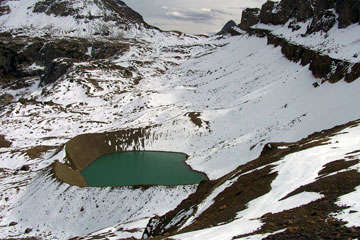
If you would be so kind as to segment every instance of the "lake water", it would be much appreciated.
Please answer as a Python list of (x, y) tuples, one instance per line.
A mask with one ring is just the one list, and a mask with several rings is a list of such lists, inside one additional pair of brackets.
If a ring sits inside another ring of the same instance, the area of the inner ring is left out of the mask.
[(96, 160), (81, 172), (85, 179), (88, 186), (96, 187), (113, 186), (155, 185), (176, 185), (197, 184), (207, 179), (206, 175), (202, 173), (194, 171), (187, 165), (185, 163), (186, 155), (181, 153), (161, 152), (124, 152), (120, 153), (105, 154)]

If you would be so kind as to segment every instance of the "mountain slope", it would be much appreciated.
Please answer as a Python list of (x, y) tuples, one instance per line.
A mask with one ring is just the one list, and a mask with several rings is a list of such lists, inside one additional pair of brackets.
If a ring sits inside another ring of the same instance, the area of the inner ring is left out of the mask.
[(84, 36), (88, 37), (95, 36), (118, 36), (123, 34), (124, 30), (141, 25), (147, 26), (143, 20), (142, 16), (126, 6), (124, 2), (117, 0), (107, 0), (103, 1), (93, 0), (88, 1), (78, 0), (73, 1), (65, 0), (58, 1), (46, 0), (38, 1), (40, 0), (7, 0), (1, 2), (0, 18), (1, 32), (9, 32), (13, 35), (28, 35), (37, 36), (47, 34), (59, 36)]
[[(85, 37), (99, 24), (108, 24), (102, 12), (79, 19), (79, 26), (89, 20), (89, 29), (85, 35), (66, 26), (55, 25), (49, 31), (41, 26), (18, 27), (14, 35), (24, 31), (22, 36), (5, 36), (1, 46), (12, 61), (4, 60), (0, 74), (0, 123), (0, 179), (1, 183), (0, 238), (21, 238), (25, 237), (66, 239), (72, 237), (117, 239), (131, 237), (141, 238), (146, 228), (147, 236), (183, 238), (199, 238), (217, 233), (216, 238), (250, 237), (260, 238), (276, 233), (280, 234), (301, 233), (312, 221), (348, 237), (358, 234), (357, 212), (358, 166), (358, 122), (350, 122), (359, 119), (360, 110), (358, 106), (360, 81), (356, 75), (350, 83), (343, 77), (333, 84), (327, 78), (313, 73), (308, 64), (288, 60), (285, 43), (276, 46), (268, 45), (269, 31), (264, 35), (264, 24), (252, 30), (267, 38), (259, 37), (250, 30), (234, 37), (206, 37), (159, 31), (152, 28), (127, 28), (121, 25), (122, 38), (104, 35)], [(183, 152), (189, 155), (187, 162), (192, 168), (206, 173), (211, 180), (195, 186), (163, 187), (81, 188), (62, 182), (52, 170), (55, 161), (71, 169), (69, 158), (88, 149), (99, 150), (92, 139), (96, 134), (109, 149), (116, 151), (149, 150)], [(44, 18), (60, 23), (70, 7), (81, 13), (79, 1), (28, 1), (32, 11), (37, 3), (46, 4), (41, 13), (29, 13), (28, 19)], [(68, 7), (59, 12), (48, 12), (54, 3), (66, 3)], [(344, 126), (306, 137), (311, 134), (343, 124)], [(288, 24), (277, 26), (277, 31), (287, 31)], [(17, 1), (5, 1), (10, 6), (19, 6)], [(359, 29), (358, 24), (353, 24), (344, 29)], [(344, 30), (333, 28), (333, 33), (337, 35)], [(358, 42), (346, 42), (347, 49)], [(6, 15), (9, 20), (4, 26), (14, 20), (13, 16)], [(291, 142), (287, 144), (267, 144), (272, 142)], [(300, 213), (305, 216), (301, 219), (293, 218)], [(34, 33), (42, 37), (25, 36)], [(58, 28), (65, 30), (57, 36)], [(76, 19), (71, 15), (64, 18)], [(330, 30), (328, 38), (333, 38)]]
[[(313, 134), (297, 142), (289, 143), (270, 143), (265, 146), (260, 157), (240, 167), (223, 178), (206, 185), (200, 185), (196, 193), (191, 196), (174, 210), (162, 217), (156, 217), (151, 220), (144, 234), (145, 237), (161, 235), (170, 236), (174, 234), (182, 233), (169, 238), (178, 239), (253, 239), (247, 237), (273, 239), (307, 239), (321, 237), (355, 238), (360, 235), (358, 207), (356, 203), (360, 183), (359, 134), (359, 120), (332, 129)], [(204, 191), (209, 195), (204, 198)]]

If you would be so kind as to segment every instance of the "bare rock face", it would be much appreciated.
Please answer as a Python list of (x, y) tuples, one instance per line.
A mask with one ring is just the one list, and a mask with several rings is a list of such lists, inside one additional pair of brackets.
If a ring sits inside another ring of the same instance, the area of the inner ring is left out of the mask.
[(73, 60), (69, 58), (58, 58), (51, 61), (51, 62), (47, 67), (44, 73), (41, 77), (40, 79), (42, 84), (49, 84), (56, 81), (58, 79), (65, 74), (66, 74), (73, 64)]
[(250, 29), (250, 27), (258, 23), (260, 19), (260, 9), (258, 8), (246, 8), (242, 13), (242, 17), (241, 22), (239, 25), (239, 26), (241, 29), (246, 31)]
[(267, 24), (271, 24), (276, 25), (285, 24), (294, 14), (296, 7), (296, 2), (292, 0), (284, 0), (279, 3), (271, 1), (266, 2), (262, 7), (260, 13), (260, 19), (262, 23)]
[(339, 15), (339, 28), (345, 28), (350, 25), (354, 23), (360, 23), (360, 1), (356, 0), (337, 0), (336, 3), (336, 10)]
[[(344, 28), (352, 24), (360, 22), (360, 2), (357, 0), (294, 0), (296, 1), (288, 0), (283, 0), (280, 2), (267, 1), (262, 7), (260, 14), (260, 20), (262, 23), (275, 25), (284, 24), (292, 18), (299, 22), (304, 22), (313, 17), (313, 31), (322, 31), (326, 32), (331, 24), (336, 18), (336, 16), (332, 9), (338, 14), (339, 28)], [(314, 23), (317, 21), (321, 21), (321, 23)]]
[(7, 14), (11, 11), (10, 10), (9, 6), (0, 6), (0, 16), (6, 14)]
[(336, 21), (336, 16), (333, 11), (329, 10), (324, 10), (326, 11), (320, 12), (321, 13), (315, 15), (312, 21), (308, 27), (306, 34), (310, 34), (316, 32), (321, 32), (319, 31), (327, 32), (335, 25)]
[[(101, 60), (109, 58), (117, 54), (122, 54), (128, 51), (129, 47), (127, 44), (107, 41), (83, 39), (84, 38), (66, 38), (54, 39), (32, 38), (4, 38), (0, 39), (0, 83), (16, 78), (35, 76), (41, 76), (41, 84), (47, 84), (53, 82), (64, 74), (74, 62)], [(39, 67), (32, 69), (32, 65)]]

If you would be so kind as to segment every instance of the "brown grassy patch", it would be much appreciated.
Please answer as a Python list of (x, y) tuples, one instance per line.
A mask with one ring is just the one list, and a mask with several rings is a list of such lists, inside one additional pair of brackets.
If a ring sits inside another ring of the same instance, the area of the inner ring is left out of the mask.
[(1, 135), (0, 136), (0, 148), (9, 148), (12, 144), (11, 142), (5, 139), (5, 136)]
[(75, 171), (69, 166), (60, 162), (56, 161), (53, 165), (53, 171), (55, 176), (60, 180), (64, 182), (70, 184), (68, 185), (83, 187), (87, 186), (86, 182), (84, 178), (79, 172)]
[(38, 146), (31, 148), (25, 151), (26, 155), (32, 159), (34, 159), (38, 158), (44, 153), (50, 150), (52, 150), (56, 148), (55, 146)]

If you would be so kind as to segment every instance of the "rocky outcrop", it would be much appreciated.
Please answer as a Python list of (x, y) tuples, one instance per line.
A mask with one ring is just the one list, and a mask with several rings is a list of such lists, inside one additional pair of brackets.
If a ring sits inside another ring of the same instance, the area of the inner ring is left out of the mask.
[(63, 16), (61, 17), (72, 15), (76, 12), (75, 10), (69, 3), (65, 2), (49, 0), (38, 1), (34, 6), (33, 11), (35, 13), (45, 13), (48, 15)]
[(110, 132), (89, 134), (79, 135), (72, 139), (67, 143), (65, 148), (67, 156), (71, 163), (72, 169), (81, 171), (90, 164), (102, 155), (115, 152), (129, 151), (144, 150), (144, 140), (146, 136), (147, 128), (140, 128), (138, 129), (134, 129), (122, 130), (114, 132)]
[(292, 61), (297, 62), (304, 66), (309, 65), (309, 69), (315, 77), (334, 83), (344, 78), (346, 82), (351, 82), (355, 80), (360, 77), (359, 64), (353, 64), (344, 60), (335, 59), (330, 57), (331, 56), (324, 55), (314, 50), (312, 50), (300, 45), (293, 44), (282, 38), (271, 34), (272, 33), (267, 33), (268, 44), (274, 45), (275, 47), (280, 46), (282, 52), (286, 58)]
[[(75, 62), (100, 60), (109, 58), (117, 54), (121, 55), (129, 50), (129, 45), (112, 41), (99, 41), (86, 39), (76, 38), (50, 39), (40, 38), (2, 38), (0, 41), (0, 79), (4, 82), (6, 78), (10, 79), (33, 76), (41, 76), (41, 82), (44, 84), (52, 83), (66, 72), (67, 69)], [(36, 66), (38, 67), (32, 68), (29, 66)]]
[(246, 31), (250, 30), (251, 26), (252, 26), (256, 24), (260, 21), (260, 9), (258, 8), (246, 8), (242, 13), (241, 24), (240, 22), (239, 26), (242, 30)]
[(284, 0), (279, 3), (271, 1), (267, 1), (262, 7), (260, 13), (260, 20), (262, 23), (275, 25), (284, 24), (294, 15), (294, 13), (296, 6), (296, 2), (292, 0)]
[(95, 16), (88, 12), (84, 13), (78, 6), (74, 6), (74, 4), (72, 1), (64, 0), (55, 1), (51, 0), (43, 0), (38, 2), (34, 5), (33, 12), (36, 13), (44, 13), (48, 15), (60, 16), (61, 17), (69, 16), (73, 16), (77, 19), (86, 19), (90, 20), (102, 18), (105, 22), (114, 21), (121, 23), (125, 23), (129, 22), (142, 24), (147, 25), (144, 21), (142, 16), (138, 13), (129, 8), (124, 2), (117, 0), (113, 0), (93, 1), (101, 9), (105, 9), (110, 13), (105, 16)]
[(44, 73), (40, 76), (41, 84), (49, 84), (54, 82), (62, 76), (66, 74), (73, 64), (74, 63), (72, 59), (68, 58), (59, 58), (52, 60), (47, 66)]
[(335, 13), (331, 10), (325, 10), (314, 16), (309, 26), (308, 26), (306, 34), (311, 34), (315, 32), (321, 32), (319, 31), (327, 32), (335, 25), (336, 21), (336, 17)]
[[(290, 19), (294, 19), (298, 22), (304, 22), (312, 18), (315, 20), (323, 22), (330, 18), (331, 23), (336, 16), (334, 12), (338, 15), (339, 28), (344, 28), (352, 24), (360, 22), (360, 2), (356, 0), (289, 0), (283, 0), (279, 2), (268, 1), (262, 6), (260, 14), (260, 23), (278, 25), (287, 23)], [(323, 28), (318, 28), (317, 30), (327, 31), (328, 27)]]
[(11, 11), (10, 10), (9, 6), (5, 6), (7, 5), (3, 6), (0, 6), (0, 16), (3, 15), (7, 14)]
[(310, 20), (307, 30), (303, 37), (316, 32), (328, 32), (338, 22), (340, 27), (346, 27), (351, 24), (360, 22), (360, 5), (360, 1), (344, 0), (340, 1), (336, 0), (283, 0), (280, 2), (267, 1), (260, 10), (254, 9), (245, 9), (239, 27), (252, 35), (254, 34), (261, 37), (267, 37), (268, 43), (276, 46), (280, 46), (283, 54), (291, 61), (298, 62), (304, 66), (309, 65), (309, 68), (315, 77), (334, 83), (344, 78), (346, 82), (351, 82), (360, 77), (359, 67), (360, 63), (355, 64), (345, 60), (333, 58), (316, 50), (297, 44), (291, 42), (279, 36), (272, 34), (270, 30), (252, 28), (255, 24), (260, 23), (277, 25), (289, 23), (288, 27), (295, 31), (300, 29), (299, 22), (303, 22)]

